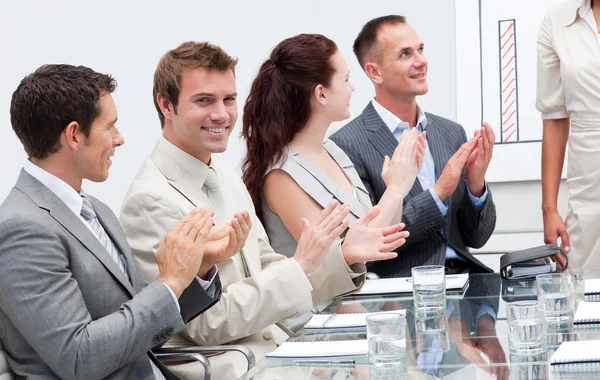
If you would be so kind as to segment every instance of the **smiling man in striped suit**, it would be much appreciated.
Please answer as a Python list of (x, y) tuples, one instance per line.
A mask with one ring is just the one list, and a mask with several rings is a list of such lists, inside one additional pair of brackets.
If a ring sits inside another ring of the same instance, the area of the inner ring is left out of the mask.
[(416, 128), (427, 133), (427, 143), (423, 167), (409, 194), (404, 200), (403, 221), (411, 234), (395, 259), (371, 264), (370, 270), (383, 277), (411, 276), (411, 267), (427, 264), (446, 265), (447, 273), (492, 272), (469, 252), (468, 247), (482, 247), (487, 241), (495, 228), (496, 214), (492, 196), (485, 182), (485, 174), (492, 156), (495, 137), (492, 128), (485, 123), (469, 141), (464, 130), (458, 123), (423, 111), (417, 104), (416, 97), (427, 93), (427, 61), (423, 54), (424, 46), (413, 28), (409, 26), (403, 16), (391, 15), (374, 19), (365, 24), (354, 43), (354, 51), (363, 69), (374, 84), (376, 96), (358, 117), (330, 137), (351, 159), (370, 194), (373, 205), (378, 202), (386, 188), (380, 174), (385, 155), (391, 157), (401, 135), (406, 130)]

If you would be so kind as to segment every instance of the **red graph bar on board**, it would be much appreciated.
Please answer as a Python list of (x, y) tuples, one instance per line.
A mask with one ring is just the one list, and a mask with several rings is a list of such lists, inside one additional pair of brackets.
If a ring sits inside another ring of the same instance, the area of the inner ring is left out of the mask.
[(517, 79), (516, 75), (517, 71), (515, 20), (501, 20), (499, 23), (499, 47), (500, 51), (499, 58), (500, 79), (501, 113), (501, 142), (509, 142), (518, 141), (518, 130), (519, 126), (517, 94)]

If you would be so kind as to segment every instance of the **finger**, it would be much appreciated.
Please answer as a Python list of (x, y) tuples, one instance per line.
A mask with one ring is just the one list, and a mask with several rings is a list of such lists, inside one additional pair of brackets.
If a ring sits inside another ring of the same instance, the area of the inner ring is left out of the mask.
[(330, 235), (332, 237), (337, 237), (341, 236), (344, 231), (348, 228), (350, 222), (348, 221), (343, 221), (338, 227), (334, 229)]
[(558, 232), (560, 233), (561, 241), (561, 247), (567, 252), (571, 251), (570, 250), (570, 244), (568, 235), (566, 229), (562, 229)]
[(400, 223), (393, 225), (381, 228), (383, 236), (387, 236), (391, 234), (395, 233), (404, 229), (405, 228), (405, 224), (404, 223)]
[(171, 231), (177, 234), (180, 233), (186, 223), (193, 217), (198, 213), (199, 213), (201, 209), (199, 208), (194, 208), (194, 209), (187, 214), (187, 215), (180, 219), (178, 223), (176, 225)]
[(475, 150), (479, 143), (479, 138), (476, 139), (474, 138), (465, 143), (467, 145), (463, 145), (464, 149), (460, 154), (457, 161), (460, 163), (460, 166), (464, 166), (466, 163), (473, 150)]
[(315, 224), (319, 225), (335, 210), (338, 205), (338, 201), (334, 200), (331, 202), (324, 208)]
[(393, 242), (400, 239), (404, 239), (408, 238), (410, 234), (409, 231), (398, 231), (398, 232), (385, 236), (383, 241), (385, 244)]
[(191, 231), (193, 230), (195, 225), (200, 219), (206, 215), (206, 209), (201, 209), (203, 210), (200, 210), (188, 219), (184, 224), (179, 233), (179, 235), (184, 236), (189, 236)]
[(330, 222), (326, 225), (325, 230), (326, 234), (331, 234), (333, 230), (339, 226), (344, 220), (347, 216), (350, 210), (350, 206), (348, 205), (342, 205), (342, 206), (338, 208), (337, 213), (331, 218)]
[(228, 243), (226, 253), (227, 251), (231, 254), (234, 254), (238, 252), (239, 252), (240, 248), (238, 248), (239, 244), (238, 237), (239, 236), (237, 231), (235, 228), (231, 228), (229, 232), (229, 241)]
[(397, 258), (398, 254), (392, 250), (384, 249), (383, 249), (379, 252), (375, 253), (367, 255), (367, 256), (364, 261), (379, 261), (392, 259)]
[(395, 250), (406, 243), (406, 239), (405, 238), (401, 238), (393, 241), (389, 243), (384, 244), (382, 248), (382, 251), (387, 252), (391, 252)]
[(378, 216), (380, 212), (381, 211), (380, 206), (374, 206), (364, 215), (355, 222), (359, 224), (367, 226), (370, 222)]
[(302, 218), (302, 222), (303, 232), (310, 228), (312, 224), (306, 218)]
[(194, 240), (194, 242), (199, 243), (204, 243), (206, 240), (210, 232), (214, 225), (214, 221), (212, 217), (213, 216), (206, 218), (206, 220), (202, 227), (196, 236)]
[(237, 237), (242, 237), (244, 236), (244, 232), (241, 225), (240, 220), (237, 218), (233, 220), (232, 226), (236, 233), (236, 239), (237, 241)]
[(487, 158), (491, 152), (489, 137), (487, 135), (488, 131), (487, 133), (485, 126), (481, 128), (481, 132), (482, 142), (483, 151), (486, 157)]
[(388, 169), (389, 169), (390, 163), (390, 158), (386, 155), (384, 158), (384, 163), (383, 163), (381, 175), (384, 176)]
[(485, 131), (486, 129), (486, 134), (488, 137), (488, 141), (491, 147), (493, 147), (496, 137), (493, 128), (486, 122), (484, 122), (483, 124)]
[(244, 212), (240, 214), (237, 214), (238, 216), (237, 220), (240, 225), (241, 229), (243, 235), (241, 236), (247, 237), (249, 232), (251, 228), (251, 221), (247, 212)]

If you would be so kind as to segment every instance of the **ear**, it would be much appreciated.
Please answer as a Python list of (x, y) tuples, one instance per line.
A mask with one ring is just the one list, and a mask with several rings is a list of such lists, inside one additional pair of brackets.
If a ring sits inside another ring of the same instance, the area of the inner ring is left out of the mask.
[(64, 129), (61, 135), (61, 145), (72, 151), (77, 151), (85, 142), (85, 135), (77, 122), (73, 121), (67, 125)]
[(320, 84), (315, 87), (315, 88), (313, 92), (313, 96), (316, 102), (325, 106), (327, 102), (327, 98), (325, 92), (325, 87)]
[(373, 62), (368, 62), (365, 66), (365, 71), (366, 73), (373, 83), (377, 84), (381, 84), (383, 81), (383, 77), (380, 68), (378, 64)]
[(161, 94), (156, 95), (157, 99), (157, 103), (165, 119), (170, 120), (171, 120), (176, 113), (173, 105), (168, 99), (164, 98)]

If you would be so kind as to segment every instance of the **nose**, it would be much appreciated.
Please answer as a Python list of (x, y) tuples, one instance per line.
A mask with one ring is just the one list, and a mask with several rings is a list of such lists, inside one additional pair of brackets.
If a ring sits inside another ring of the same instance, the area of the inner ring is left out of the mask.
[(216, 123), (225, 123), (229, 121), (229, 113), (228, 113), (225, 105), (221, 102), (216, 102), (214, 107), (209, 114), (210, 120)]
[(120, 133), (116, 126), (114, 127), (114, 131), (113, 142), (115, 147), (121, 146), (125, 143), (124, 138)]
[(350, 86), (352, 90), (353, 93), (355, 91), (355, 87), (352, 82), (349, 81)]
[(415, 66), (420, 68), (428, 66), (427, 65), (427, 60), (423, 54), (419, 53), (418, 54), (416, 57), (417, 57), (414, 63)]

